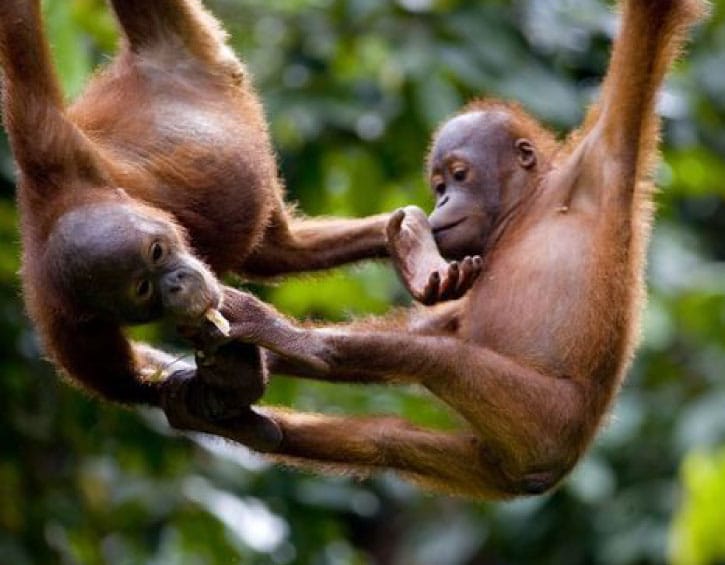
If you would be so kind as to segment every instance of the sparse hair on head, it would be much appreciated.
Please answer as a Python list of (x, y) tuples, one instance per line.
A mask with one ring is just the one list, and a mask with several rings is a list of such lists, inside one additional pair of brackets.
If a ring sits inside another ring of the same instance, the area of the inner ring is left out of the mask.
[[(529, 138), (534, 144), (539, 153), (547, 160), (551, 158), (559, 147), (555, 134), (528, 113), (519, 103), (496, 99), (485, 99), (479, 98), (467, 103), (452, 119), (459, 116), (472, 113), (501, 112), (511, 117), (516, 136)], [(437, 138), (441, 130), (449, 120), (447, 120), (439, 126), (434, 134), (433, 139)]]

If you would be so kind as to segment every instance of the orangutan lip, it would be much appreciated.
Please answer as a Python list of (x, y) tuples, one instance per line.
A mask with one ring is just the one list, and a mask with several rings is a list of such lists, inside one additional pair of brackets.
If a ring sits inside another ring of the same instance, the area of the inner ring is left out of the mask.
[(444, 231), (449, 230), (459, 225), (464, 222), (468, 218), (464, 217), (460, 219), (440, 227), (435, 228), (432, 230), (434, 235), (436, 235)]

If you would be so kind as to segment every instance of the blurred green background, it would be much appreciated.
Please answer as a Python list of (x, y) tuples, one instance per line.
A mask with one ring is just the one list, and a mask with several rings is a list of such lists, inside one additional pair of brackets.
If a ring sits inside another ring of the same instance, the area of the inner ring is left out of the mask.
[[(725, 142), (725, 0), (716, 1), (712, 20), (697, 31), (690, 53), (671, 78), (658, 104), (664, 117), (664, 162), (659, 170), (658, 213), (649, 266), (650, 299), (645, 318), (643, 345), (608, 425), (585, 460), (555, 494), (506, 504), (475, 503), (425, 494), (387, 474), (368, 481), (322, 477), (271, 467), (229, 443), (172, 434), (159, 414), (101, 405), (61, 382), (42, 359), (19, 298), (17, 217), (14, 210), (13, 165), (5, 137), (0, 137), (0, 564), (348, 564), (412, 565), (725, 563)], [(559, 132), (575, 126), (597, 90), (617, 23), (609, 4), (596, 0), (531, 0), (476, 2), (451, 0), (211, 0), (207, 3), (225, 23), (236, 49), (250, 66), (266, 106), (289, 195), (308, 214), (365, 215), (410, 203), (431, 207), (421, 170), (430, 130), (472, 95), (514, 97)], [(380, 313), (407, 300), (391, 271), (381, 262), (256, 290), (291, 315), (339, 320), (365, 313)], [(50, 0), (45, 3), (47, 24), (67, 96), (77, 95), (93, 69), (113, 52), (117, 37), (114, 22), (101, 0)], [(276, 379), (268, 401), (333, 412), (396, 412), (428, 425), (444, 424), (447, 414), (419, 391), (325, 385)], [(143, 329), (140, 335), (174, 348), (173, 336), (160, 327)]]

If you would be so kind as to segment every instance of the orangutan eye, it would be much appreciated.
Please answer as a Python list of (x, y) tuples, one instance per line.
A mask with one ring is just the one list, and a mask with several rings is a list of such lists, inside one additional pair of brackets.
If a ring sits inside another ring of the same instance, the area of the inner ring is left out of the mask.
[(147, 299), (151, 296), (153, 289), (152, 283), (146, 279), (142, 279), (137, 283), (135, 288), (136, 296), (141, 299)]
[(437, 176), (430, 180), (435, 194), (440, 197), (445, 193), (446, 187), (444, 180), (438, 176)]
[(154, 242), (151, 246), (149, 252), (150, 257), (153, 264), (157, 264), (163, 259), (166, 254), (165, 249), (162, 243), (158, 242)]
[(454, 180), (458, 182), (462, 182), (466, 180), (467, 176), (467, 172), (468, 172), (466, 168), (460, 167), (453, 170), (453, 176)]

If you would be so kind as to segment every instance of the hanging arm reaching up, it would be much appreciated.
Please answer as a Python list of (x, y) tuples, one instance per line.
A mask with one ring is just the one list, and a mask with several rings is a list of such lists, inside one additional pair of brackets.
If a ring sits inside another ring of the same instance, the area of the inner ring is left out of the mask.
[[(588, 111), (583, 128), (572, 137), (578, 143), (556, 175), (557, 180), (568, 179), (571, 192), (565, 205), (579, 197), (598, 203), (610, 198), (628, 207), (638, 182), (651, 171), (659, 137), (659, 121), (655, 111), (656, 97), (667, 72), (680, 52), (690, 28), (706, 14), (707, 5), (699, 0), (628, 0), (621, 3), (622, 25), (615, 43), (599, 101)], [(576, 175), (583, 167), (587, 171), (587, 175)]]
[(9, 134), (15, 157), (24, 176), (40, 180), (33, 184), (34, 189), (43, 192), (53, 187), (57, 190), (61, 180), (72, 176), (79, 180), (95, 180), (99, 178), (98, 156), (82, 133), (65, 118), (62, 91), (52, 66), (48, 45), (43, 32), (39, 0), (6, 0), (0, 6), (0, 61), (5, 77), (3, 84), (3, 113), (5, 125)]

